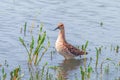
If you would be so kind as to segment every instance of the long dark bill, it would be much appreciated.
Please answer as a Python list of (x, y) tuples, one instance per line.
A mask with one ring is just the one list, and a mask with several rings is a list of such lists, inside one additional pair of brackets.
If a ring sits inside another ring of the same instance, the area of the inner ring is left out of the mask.
[(58, 27), (56, 27), (53, 31), (57, 30), (58, 29), (60, 28)]

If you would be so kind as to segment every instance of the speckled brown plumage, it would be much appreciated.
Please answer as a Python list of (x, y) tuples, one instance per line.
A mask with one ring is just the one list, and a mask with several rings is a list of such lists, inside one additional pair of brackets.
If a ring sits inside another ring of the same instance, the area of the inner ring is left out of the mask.
[[(65, 46), (67, 47), (70, 52), (71, 53), (75, 55), (75, 56), (84, 55), (85, 53), (84, 51), (80, 50), (79, 49), (75, 47), (70, 44), (66, 44)], [(87, 54), (88, 53), (86, 53), (86, 54)]]
[[(63, 57), (64, 55), (65, 59), (70, 59), (76, 57), (74, 56), (84, 55), (85, 53), (84, 51), (80, 50), (77, 48), (68, 43), (67, 42), (65, 38), (65, 34), (64, 25), (63, 23), (59, 23), (57, 28), (54, 30), (59, 29), (60, 30), (59, 33), (57, 40), (56, 39), (55, 47), (59, 54), (60, 53)], [(88, 53), (86, 53), (86, 54), (87, 54)]]

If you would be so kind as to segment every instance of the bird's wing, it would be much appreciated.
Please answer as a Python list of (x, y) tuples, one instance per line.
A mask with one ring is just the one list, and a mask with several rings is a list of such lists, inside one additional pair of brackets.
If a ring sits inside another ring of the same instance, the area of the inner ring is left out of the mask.
[(70, 52), (71, 53), (75, 55), (76, 56), (80, 55), (84, 55), (86, 53), (83, 51), (78, 49), (70, 44), (65, 44), (65, 45), (68, 49)]

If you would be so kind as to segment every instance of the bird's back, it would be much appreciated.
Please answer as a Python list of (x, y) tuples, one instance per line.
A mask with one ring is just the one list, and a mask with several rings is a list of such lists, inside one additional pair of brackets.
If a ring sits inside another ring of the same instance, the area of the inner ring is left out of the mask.
[[(79, 49), (75, 47), (68, 43), (65, 44), (65, 45), (67, 49), (68, 49), (70, 53), (76, 56), (83, 55), (85, 54), (85, 51)], [(87, 55), (87, 52), (86, 53)]]

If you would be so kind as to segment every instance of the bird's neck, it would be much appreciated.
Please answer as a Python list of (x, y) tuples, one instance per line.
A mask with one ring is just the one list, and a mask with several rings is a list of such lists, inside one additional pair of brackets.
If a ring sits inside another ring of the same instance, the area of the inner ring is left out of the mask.
[(65, 31), (64, 30), (60, 30), (59, 33), (57, 40), (59, 42), (66, 42), (65, 35)]

